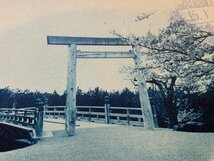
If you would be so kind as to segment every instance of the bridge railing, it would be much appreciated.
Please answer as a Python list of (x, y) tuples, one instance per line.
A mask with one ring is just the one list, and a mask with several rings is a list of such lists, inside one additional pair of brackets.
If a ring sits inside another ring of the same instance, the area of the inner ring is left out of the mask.
[(4, 108), (0, 108), (0, 120), (3, 120), (11, 123), (18, 124), (25, 126), (31, 127), (33, 128), (35, 127), (36, 119), (36, 109), (35, 107), (33, 108), (25, 110), (23, 109), (18, 109)]
[[(142, 113), (140, 108), (124, 107), (110, 107), (109, 103), (104, 105), (105, 106), (77, 106), (77, 119), (80, 120), (85, 120), (95, 122), (103, 122), (111, 124), (122, 124), (139, 126), (143, 126), (143, 122)], [(64, 106), (45, 106), (45, 117), (48, 118), (65, 118), (65, 113), (66, 107)]]
[(18, 125), (20, 125), (28, 127), (35, 129), (36, 135), (37, 137), (41, 137), (42, 136), (43, 124), (43, 104), (40, 99), (37, 99), (37, 107), (28, 107), (20, 109), (6, 108), (0, 108), (0, 121), (4, 121), (10, 123)]

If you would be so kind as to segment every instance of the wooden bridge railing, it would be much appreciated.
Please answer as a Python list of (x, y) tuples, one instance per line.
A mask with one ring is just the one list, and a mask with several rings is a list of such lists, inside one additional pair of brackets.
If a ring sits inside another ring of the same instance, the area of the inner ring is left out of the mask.
[(4, 121), (10, 123), (18, 125), (20, 125), (28, 127), (35, 129), (36, 135), (37, 137), (41, 137), (42, 136), (43, 124), (43, 114), (44, 116), (43, 109), (43, 104), (40, 99), (37, 99), (37, 107), (29, 107), (21, 109), (4, 108), (0, 108), (0, 121)]
[[(105, 101), (105, 105), (103, 106), (77, 106), (77, 119), (80, 120), (86, 120), (94, 122), (104, 122), (108, 124), (123, 124), (130, 125), (143, 126), (143, 122), (141, 110), (140, 108), (124, 107), (110, 107), (109, 101), (108, 98)], [(46, 118), (50, 117), (55, 118), (64, 118), (65, 116), (65, 106), (50, 106), (46, 105), (45, 108), (45, 116)]]
[(35, 127), (36, 119), (36, 108), (28, 110), (21, 109), (23, 110), (16, 109), (12, 109), (8, 108), (6, 109), (0, 109), (0, 120), (2, 120), (12, 123), (21, 125), (30, 127), (34, 128)]
[[(77, 106), (77, 119), (80, 120), (86, 120), (94, 122), (104, 122), (110, 124), (110, 123), (117, 124), (123, 124), (134, 125), (143, 126), (143, 121), (142, 117), (141, 110), (140, 108), (118, 107), (110, 107), (107, 112), (106, 107), (98, 106)], [(65, 106), (46, 106), (45, 111), (45, 117), (48, 118), (52, 117), (53, 118), (64, 118), (65, 116)]]
[(6, 120), (7, 122), (11, 122), (15, 124), (20, 124), (24, 126), (34, 127), (36, 120), (36, 109), (35, 107), (29, 110), (19, 109), (12, 109), (8, 108), (4, 109), (0, 109), (0, 120)]

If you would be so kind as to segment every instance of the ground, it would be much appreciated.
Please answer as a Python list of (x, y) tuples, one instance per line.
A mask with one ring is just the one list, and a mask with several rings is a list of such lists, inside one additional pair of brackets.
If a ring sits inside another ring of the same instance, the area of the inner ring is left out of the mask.
[(214, 133), (197, 133), (177, 132), (166, 129), (158, 129), (154, 131), (147, 131), (140, 127), (134, 127), (118, 125), (109, 125), (94, 123), (89, 123), (79, 122), (79, 126), (76, 131), (76, 135), (71, 137), (49, 137), (41, 139), (41, 141), (34, 145), (22, 149), (5, 152), (0, 153), (0, 161), (214, 161)]

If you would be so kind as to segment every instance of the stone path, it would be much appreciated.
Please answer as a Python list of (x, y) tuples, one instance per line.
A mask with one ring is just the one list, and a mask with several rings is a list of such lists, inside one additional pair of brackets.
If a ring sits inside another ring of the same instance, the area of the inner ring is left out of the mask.
[(86, 122), (76, 122), (80, 125), (76, 130), (76, 135), (71, 137), (50, 137), (44, 138), (36, 144), (22, 149), (0, 153), (0, 161), (214, 161), (214, 133), (198, 133), (176, 132), (165, 129), (158, 129), (154, 131), (146, 131), (141, 127), (135, 127), (115, 125), (110, 125)]
[[(49, 118), (44, 120), (44, 129), (43, 136), (46, 137), (53, 137), (54, 132), (61, 131), (65, 129), (65, 123), (64, 125), (65, 120), (63, 119), (57, 118), (59, 119)], [(119, 125), (108, 124), (110, 125), (101, 123), (96, 123), (84, 121), (77, 121), (76, 124), (76, 129), (88, 128), (92, 128), (109, 127), (114, 127)]]

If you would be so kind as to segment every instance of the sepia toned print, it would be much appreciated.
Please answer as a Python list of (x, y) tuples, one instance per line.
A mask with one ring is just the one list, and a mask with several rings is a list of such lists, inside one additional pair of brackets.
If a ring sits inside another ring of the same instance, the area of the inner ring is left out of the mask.
[(214, 0), (209, 0), (108, 0), (63, 0), (59, 1), (47, 0), (0, 0), (0, 73), (0, 161), (142, 161), (214, 161), (214, 46)]

